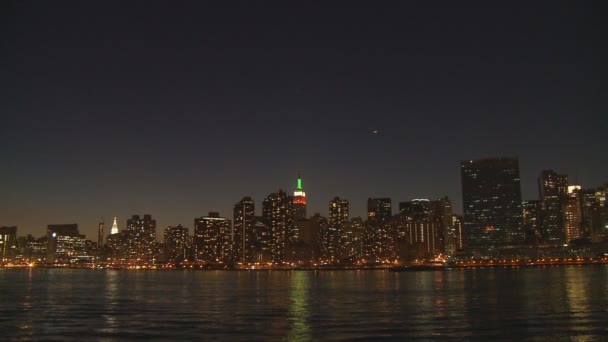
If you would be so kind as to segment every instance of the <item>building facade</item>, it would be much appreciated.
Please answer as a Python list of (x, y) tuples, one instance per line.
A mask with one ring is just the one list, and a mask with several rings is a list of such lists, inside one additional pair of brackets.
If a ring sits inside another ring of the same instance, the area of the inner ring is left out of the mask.
[(464, 218), (465, 245), (468, 251), (484, 256), (494, 255), (498, 248), (522, 245), (524, 241), (524, 232), (522, 218), (522, 206), (518, 158), (488, 158), (484, 159), (461, 161), (461, 174)]
[(392, 216), (392, 207), (390, 198), (369, 198), (367, 205), (367, 215), (365, 252), (366, 258), (373, 262), (384, 262), (389, 261), (394, 258), (396, 234), (391, 224)]
[(233, 261), (232, 256), (232, 221), (220, 216), (218, 212), (209, 212), (208, 216), (201, 217), (194, 220), (194, 235), (193, 240), (195, 256), (196, 260), (200, 262), (211, 263), (229, 263)]
[(552, 170), (543, 170), (539, 178), (539, 193), (542, 206), (541, 213), (541, 234), (543, 244), (550, 245), (561, 245), (565, 243), (566, 236), (563, 221), (562, 203), (567, 194), (568, 180), (567, 175), (561, 175)]
[(174, 262), (179, 262), (187, 260), (189, 252), (190, 244), (190, 240), (189, 229), (180, 225), (176, 226), (169, 226), (165, 228), (164, 233), (164, 242), (167, 254), (168, 260)]
[(256, 233), (254, 229), (255, 203), (251, 197), (245, 197), (234, 205), (233, 212), (234, 231), (233, 235), (234, 245), (234, 254), (236, 262), (249, 263), (254, 262), (257, 249)]
[(266, 226), (270, 234), (268, 247), (274, 263), (282, 263), (284, 259), (285, 248), (289, 242), (289, 237), (293, 235), (293, 198), (282, 191), (278, 191), (264, 198), (262, 216)]

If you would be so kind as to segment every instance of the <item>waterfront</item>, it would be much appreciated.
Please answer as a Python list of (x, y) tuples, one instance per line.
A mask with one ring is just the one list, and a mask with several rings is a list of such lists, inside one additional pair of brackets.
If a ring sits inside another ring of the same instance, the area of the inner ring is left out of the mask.
[(56, 269), (0, 269), (0, 328), (5, 339), (12, 340), (314, 340), (422, 339), (449, 338), (464, 340), (474, 339), (533, 340), (598, 340), (608, 338), (608, 285), (608, 266), (602, 265), (504, 269), (480, 268), (395, 273), (384, 270), (318, 271), (148, 271)]

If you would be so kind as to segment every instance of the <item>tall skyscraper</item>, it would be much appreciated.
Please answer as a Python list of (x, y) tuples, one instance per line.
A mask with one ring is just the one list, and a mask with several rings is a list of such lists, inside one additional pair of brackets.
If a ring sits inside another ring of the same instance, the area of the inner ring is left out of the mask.
[(255, 246), (254, 251), (254, 260), (257, 262), (268, 262), (272, 261), (271, 244), (271, 232), (263, 216), (254, 216), (253, 221), (253, 228), (255, 237), (252, 242), (253, 242)]
[(233, 219), (234, 225), (233, 242), (234, 240), (234, 254), (237, 262), (249, 263), (255, 261), (256, 245), (256, 236), (254, 228), (255, 204), (251, 197), (244, 197), (243, 199), (234, 205)]
[(539, 245), (539, 238), (541, 235), (541, 202), (538, 200), (531, 200), (522, 202), (523, 223), (526, 239), (526, 244), (535, 245)]
[(302, 179), (299, 175), (297, 181), (297, 186), (294, 192), (293, 201), (293, 207), (294, 219), (295, 221), (300, 220), (306, 219), (307, 215), (306, 206), (307, 208), (306, 194), (303, 189), (302, 184)]
[(562, 200), (562, 207), (563, 221), (565, 236), (565, 242), (568, 243), (573, 240), (582, 238), (582, 210), (581, 189), (577, 186), (569, 186), (568, 193)]
[(464, 243), (464, 236), (463, 229), (464, 225), (463, 218), (460, 216), (452, 214), (452, 234), (454, 235), (455, 245), (455, 252), (462, 250), (465, 248)]
[(113, 224), (111, 228), (110, 235), (117, 234), (119, 233), (119, 230), (117, 222), (117, 217), (114, 217)]
[(284, 253), (288, 237), (292, 236), (293, 222), (293, 198), (282, 191), (278, 191), (269, 195), (263, 202), (263, 216), (265, 223), (268, 228), (270, 233), (269, 246), (272, 257), (272, 261), (276, 263), (282, 263), (284, 259)]
[(198, 218), (194, 220), (195, 227), (193, 244), (194, 244), (196, 260), (209, 263), (226, 262), (230, 262), (232, 255), (232, 243), (231, 239), (232, 229), (232, 222), (224, 217), (221, 217), (218, 212), (209, 212), (208, 216)]
[(394, 245), (396, 237), (391, 225), (392, 213), (391, 198), (368, 198), (367, 210), (368, 216), (366, 231), (366, 252), (367, 258), (371, 261), (376, 261), (380, 262), (389, 261), (394, 257)]
[(349, 204), (348, 200), (336, 197), (329, 202), (329, 222), (326, 230), (322, 232), (323, 250), (325, 259), (332, 260), (337, 260), (343, 257), (348, 246), (345, 246), (347, 239), (344, 232), (350, 231), (349, 226), (350, 222), (349, 217)]
[(292, 243), (298, 243), (300, 236), (300, 222), (306, 221), (307, 213), (307, 203), (306, 194), (303, 189), (302, 184), (302, 179), (298, 174), (297, 184), (296, 188), (294, 192), (293, 201), (293, 228), (288, 240)]
[(594, 242), (598, 242), (602, 241), (608, 237), (608, 201), (606, 201), (608, 190), (608, 186), (594, 189), (584, 189), (582, 193), (583, 232), (584, 236), (589, 238)]
[(187, 258), (189, 241), (189, 229), (180, 225), (176, 226), (169, 226), (165, 228), (164, 233), (164, 243), (165, 243), (169, 260), (174, 261), (182, 261)]
[(553, 245), (562, 245), (565, 241), (565, 234), (563, 222), (562, 203), (567, 194), (568, 180), (567, 175), (560, 175), (552, 170), (543, 170), (539, 178), (539, 192), (542, 205), (541, 220), (541, 231), (544, 244)]
[(352, 232), (352, 243), (350, 249), (349, 254), (354, 260), (359, 261), (365, 257), (365, 240), (366, 228), (363, 219), (360, 217), (355, 217), (350, 220), (350, 228), (349, 228)]
[(98, 235), (97, 244), (99, 251), (103, 247), (104, 237), (104, 222), (100, 222), (98, 226)]
[(134, 261), (145, 263), (151, 262), (156, 256), (156, 221), (152, 219), (151, 215), (145, 214), (143, 218), (138, 215), (133, 215), (129, 220), (128, 218), (126, 228), (123, 232), (126, 245), (126, 258), (131, 261), (136, 262)]
[(509, 246), (522, 245), (524, 241), (524, 234), (522, 222), (521, 192), (518, 159), (514, 158), (489, 158), (485, 159), (461, 161), (461, 170), (463, 205), (464, 217), (465, 247), (469, 250), (484, 255), (491, 255), (497, 248)]
[(12, 260), (15, 254), (16, 250), (17, 236), (17, 227), (15, 226), (10, 227), (4, 226), (0, 226), (0, 262), (4, 262)]

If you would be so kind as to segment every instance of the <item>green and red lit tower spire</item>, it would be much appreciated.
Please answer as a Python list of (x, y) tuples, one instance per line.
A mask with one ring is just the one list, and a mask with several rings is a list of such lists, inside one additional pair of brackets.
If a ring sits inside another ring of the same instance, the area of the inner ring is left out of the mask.
[(306, 219), (306, 195), (303, 190), (302, 183), (302, 178), (298, 174), (297, 186), (294, 192), (293, 202), (294, 214), (294, 221)]

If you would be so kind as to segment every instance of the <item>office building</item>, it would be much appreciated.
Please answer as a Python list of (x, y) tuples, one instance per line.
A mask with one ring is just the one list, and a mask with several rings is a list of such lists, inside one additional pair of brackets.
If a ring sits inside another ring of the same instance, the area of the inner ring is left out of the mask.
[(174, 262), (178, 262), (182, 261), (187, 260), (190, 243), (189, 229), (180, 225), (176, 226), (169, 226), (165, 228), (164, 233), (164, 243), (166, 248), (168, 260)]
[(201, 217), (194, 220), (195, 225), (193, 242), (194, 246), (195, 257), (197, 261), (208, 263), (227, 263), (232, 262), (232, 221), (220, 216), (218, 212), (209, 212), (208, 216)]
[(10, 227), (6, 226), (0, 226), (0, 263), (12, 261), (17, 251), (17, 227), (15, 226)]
[(384, 262), (389, 261), (394, 258), (396, 234), (391, 224), (392, 214), (391, 198), (369, 198), (367, 205), (367, 213), (368, 217), (366, 227), (366, 233), (365, 252), (367, 259), (373, 262)]
[(566, 196), (562, 198), (562, 207), (561, 211), (563, 216), (562, 220), (564, 228), (565, 238), (565, 243), (569, 243), (573, 240), (579, 239), (583, 237), (582, 232), (582, 206), (581, 189), (577, 186), (569, 186), (568, 192)]
[(233, 211), (234, 233), (233, 231), (234, 250), (235, 262), (250, 263), (255, 261), (255, 255), (257, 248), (256, 233), (254, 229), (255, 204), (251, 197), (245, 197), (234, 205)]
[(349, 204), (348, 200), (335, 197), (329, 204), (329, 218), (327, 228), (321, 232), (322, 236), (323, 255), (324, 259), (333, 261), (341, 259), (344, 255), (345, 250), (348, 249), (347, 242), (348, 238), (345, 233), (350, 230), (349, 227), (350, 222), (349, 217)]
[(567, 175), (561, 175), (552, 170), (543, 170), (539, 178), (539, 193), (542, 206), (541, 217), (541, 233), (544, 245), (560, 245), (564, 244), (566, 235), (564, 230), (562, 206), (562, 202), (567, 195), (568, 179)]
[(151, 215), (144, 215), (143, 218), (138, 215), (134, 215), (129, 219), (127, 221), (127, 225), (125, 229), (122, 233), (124, 241), (126, 245), (126, 255), (124, 256), (129, 262), (146, 263), (153, 262), (157, 256), (156, 243), (156, 221), (152, 219)]
[(85, 236), (80, 234), (78, 228), (78, 224), (53, 224), (47, 226), (47, 263), (67, 263), (71, 262), (84, 254), (85, 247)]
[(292, 236), (293, 224), (293, 198), (282, 191), (278, 191), (265, 198), (263, 202), (263, 207), (262, 216), (270, 234), (269, 239), (269, 247), (273, 263), (283, 263), (285, 248), (289, 237)]
[(522, 219), (522, 206), (518, 158), (488, 158), (484, 159), (461, 161), (461, 173), (464, 219), (465, 246), (468, 250), (481, 256), (486, 256), (495, 254), (498, 248), (521, 245), (524, 243), (524, 233)]

